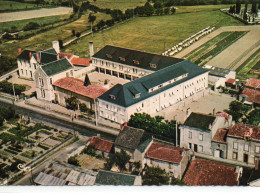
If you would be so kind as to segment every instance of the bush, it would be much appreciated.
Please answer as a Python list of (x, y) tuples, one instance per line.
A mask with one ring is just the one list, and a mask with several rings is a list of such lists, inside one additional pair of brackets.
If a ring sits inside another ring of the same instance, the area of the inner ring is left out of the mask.
[[(0, 91), (14, 95), (12, 94), (14, 94), (13, 91), (13, 87), (12, 83), (10, 83), (5, 80), (3, 81), (1, 81), (0, 84)], [(15, 94), (18, 95), (19, 95), (26, 90), (26, 87), (24, 85), (14, 84)]]
[(94, 148), (90, 146), (87, 146), (87, 147), (83, 149), (82, 153), (88, 154), (88, 155), (92, 156), (96, 156), (96, 153)]
[(35, 22), (31, 22), (27, 24), (23, 29), (25, 31), (33, 30), (38, 28), (41, 26), (37, 23)]
[(77, 159), (76, 160), (77, 155), (73, 156), (72, 156), (68, 158), (68, 163), (76, 166), (79, 166), (79, 163)]

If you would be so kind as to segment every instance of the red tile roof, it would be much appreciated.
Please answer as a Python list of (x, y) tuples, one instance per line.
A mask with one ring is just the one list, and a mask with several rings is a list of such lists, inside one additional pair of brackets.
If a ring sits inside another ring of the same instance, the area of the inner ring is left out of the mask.
[(86, 97), (94, 99), (100, 96), (106, 92), (107, 90), (106, 88), (96, 85), (92, 85), (84, 86), (84, 81), (74, 78), (70, 77), (66, 77), (58, 80), (54, 83), (52, 84), (55, 86), (78, 94)]
[(190, 185), (207, 185), (205, 186), (212, 185), (227, 185), (229, 186), (238, 185), (237, 176), (238, 175), (235, 171), (235, 169), (237, 168), (213, 161), (206, 160), (200, 159), (196, 159), (191, 162), (191, 163), (183, 180), (185, 184)]
[(114, 143), (98, 137), (96, 136), (91, 136), (93, 137), (89, 138), (87, 143), (89, 143), (88, 145), (98, 150), (110, 153), (114, 144)]
[(58, 53), (58, 54), (60, 58), (63, 58), (68, 57), (66, 58), (71, 59), (72, 55), (73, 56), (75, 55), (71, 53)]
[(229, 78), (226, 82), (226, 83), (233, 84), (235, 81), (235, 79)]
[(226, 128), (221, 128), (219, 129), (218, 129), (214, 136), (212, 140), (214, 142), (222, 143), (226, 143), (226, 138), (228, 131), (228, 129)]
[(150, 158), (164, 161), (172, 163), (180, 163), (183, 157), (181, 154), (183, 153), (181, 152), (188, 150), (186, 149), (177, 147), (170, 145), (168, 145), (157, 143), (154, 142), (150, 147), (144, 156)]
[(246, 136), (247, 136), (251, 139), (250, 140), (256, 141), (260, 141), (260, 126), (249, 125), (243, 124), (235, 124), (234, 126), (227, 128), (229, 129), (228, 136), (233, 137), (239, 138), (242, 139)]
[(251, 78), (249, 79), (248, 80), (245, 86), (255, 88), (259, 88), (260, 90), (260, 79)]
[(76, 57), (72, 58), (71, 62), (73, 65), (84, 66), (89, 66), (91, 62), (91, 59), (83, 58), (79, 58)]
[(247, 101), (255, 103), (260, 104), (260, 91), (253, 89), (245, 88), (241, 94), (242, 97), (244, 95), (248, 97)]

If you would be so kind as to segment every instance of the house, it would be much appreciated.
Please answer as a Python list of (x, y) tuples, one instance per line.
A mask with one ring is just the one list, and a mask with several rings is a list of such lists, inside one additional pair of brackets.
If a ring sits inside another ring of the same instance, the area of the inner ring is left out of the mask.
[(110, 153), (114, 151), (113, 150), (114, 143), (110, 141), (104, 139), (98, 136), (93, 136), (89, 138), (86, 144), (86, 146), (88, 146), (94, 148), (96, 150), (96, 154), (101, 155), (104, 157), (109, 157)]
[(42, 51), (38, 51), (27, 49), (22, 51), (20, 47), (18, 50), (17, 62), (18, 64), (19, 77), (22, 78), (27, 79), (34, 80), (34, 74), (37, 68), (42, 65), (55, 61), (59, 59), (59, 57), (58, 53), (60, 52), (59, 43), (58, 41), (53, 41), (52, 44), (53, 44), (53, 48), (47, 49)]
[(38, 67), (35, 72), (35, 83), (37, 99), (48, 101), (51, 101), (55, 99), (53, 84), (56, 81), (62, 78), (67, 77), (73, 77), (73, 65), (69, 62), (67, 58), (62, 58), (64, 59), (56, 60), (54, 61)]
[(140, 157), (135, 157), (136, 154), (134, 153), (139, 145), (140, 145), (148, 139), (152, 138), (151, 136), (144, 132), (146, 131), (143, 130), (127, 126), (122, 130), (121, 130), (115, 141), (115, 152), (119, 152), (122, 150), (126, 151), (131, 157), (130, 161), (139, 161), (140, 159)]
[(241, 175), (242, 170), (238, 167), (232, 166), (217, 162), (208, 160), (200, 159), (195, 158), (197, 159), (191, 161), (190, 165), (183, 179), (183, 181), (186, 185), (193, 186), (219, 186), (217, 185), (226, 186), (234, 186), (239, 185), (239, 178)]
[(188, 148), (195, 152), (211, 155), (212, 155), (211, 141), (217, 131), (217, 129), (227, 127), (231, 125), (232, 123), (232, 116), (231, 116), (226, 113), (220, 113), (215, 116), (201, 113), (192, 112), (189, 116), (185, 121), (184, 124), (179, 127), (181, 131), (180, 138), (180, 146), (186, 148)]
[(241, 124), (236, 124), (228, 128), (227, 127), (228, 131), (226, 139), (227, 147), (227, 159), (246, 163), (256, 165), (254, 164), (259, 164), (260, 154), (260, 126), (249, 125)]
[[(137, 112), (140, 113), (144, 112), (152, 115), (168, 107), (175, 105), (176, 107), (181, 104), (180, 101), (191, 101), (204, 95), (208, 85), (208, 72), (195, 64), (187, 60), (180, 59), (137, 51), (110, 46), (106, 47), (92, 57), (93, 66), (96, 66), (100, 70), (106, 67), (106, 63), (104, 57), (107, 57), (105, 53), (109, 55), (106, 61), (116, 69), (120, 69), (121, 64), (128, 65), (128, 70), (122, 70), (121, 75), (125, 71), (124, 75), (122, 76), (129, 77), (134, 80), (123, 85), (117, 84), (106, 92), (102, 96), (98, 97), (98, 110), (100, 118), (112, 121), (121, 124), (128, 121), (131, 115)], [(118, 56), (123, 56), (123, 52), (125, 57), (122, 62)], [(141, 68), (145, 75), (139, 75)], [(138, 60), (138, 64), (136, 64), (132, 61)], [(137, 73), (131, 74), (138, 68)], [(109, 73), (113, 75), (110, 68)]]
[(53, 161), (45, 166), (45, 167), (38, 175), (34, 180), (34, 183), (38, 185), (51, 186), (73, 185), (94, 185), (98, 172), (92, 170), (81, 168), (71, 166), (66, 164)]
[(96, 99), (107, 91), (107, 89), (103, 87), (96, 85), (91, 85), (89, 81), (85, 82), (79, 79), (78, 79), (71, 77), (65, 77), (59, 79), (55, 81), (52, 85), (54, 89), (54, 94), (55, 96), (53, 100), (59, 104), (63, 106), (66, 106), (66, 98), (72, 97), (73, 96), (77, 98), (80, 102), (86, 104), (87, 107), (91, 109), (95, 109), (95, 101)]
[[(225, 87), (227, 82), (228, 84), (232, 82), (231, 86), (232, 85), (236, 82), (234, 81), (236, 77), (236, 73), (237, 72), (226, 69), (221, 68), (208, 65), (204, 65), (203, 68), (209, 71), (209, 78), (208, 76), (209, 82), (209, 88), (210, 86), (212, 90), (216, 91), (216, 89), (220, 87), (220, 86)], [(232, 81), (230, 80), (231, 78), (233, 80)]]
[(109, 171), (100, 170), (96, 178), (95, 185), (122, 185), (127, 186), (138, 185), (142, 185), (142, 180), (140, 175), (132, 175), (124, 173), (113, 172)]
[(245, 85), (246, 89), (245, 87), (244, 89), (240, 95), (239, 99), (245, 103), (247, 104), (251, 104), (256, 106), (260, 106), (260, 79), (258, 79), (250, 78)]
[(157, 167), (157, 166), (169, 173), (174, 175), (175, 178), (177, 178), (181, 179), (184, 173), (190, 158), (190, 152), (188, 149), (177, 147), (174, 146), (166, 143), (158, 142), (154, 140), (146, 152), (142, 162), (142, 165), (154, 166)]
[(226, 141), (228, 130), (227, 128), (219, 128), (215, 134), (211, 142), (212, 151), (212, 155), (215, 157), (220, 158), (227, 159), (227, 143)]
[(225, 81), (225, 85), (226, 87), (235, 88), (236, 86), (236, 80), (232, 78), (229, 78), (229, 79)]

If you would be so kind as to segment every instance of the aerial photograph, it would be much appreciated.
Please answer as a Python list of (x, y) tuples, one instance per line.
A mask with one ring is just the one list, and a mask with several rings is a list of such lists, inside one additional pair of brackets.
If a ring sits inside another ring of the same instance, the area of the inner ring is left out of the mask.
[(7, 188), (28, 187), (27, 192), (48, 189), (44, 192), (55, 192), (55, 187), (66, 188), (75, 193), (73, 188), (88, 187), (95, 188), (115, 186), (159, 187), (170, 187), (172, 191), (176, 188), (205, 187), (260, 188), (260, 0), (0, 0), (0, 193), (13, 193)]

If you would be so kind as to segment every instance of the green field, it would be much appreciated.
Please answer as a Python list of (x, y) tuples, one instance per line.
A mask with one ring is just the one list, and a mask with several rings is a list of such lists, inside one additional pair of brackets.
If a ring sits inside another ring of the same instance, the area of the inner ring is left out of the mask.
[[(3, 11), (14, 11), (18, 10), (31, 9), (36, 9), (41, 7), (44, 5), (39, 5), (38, 8), (36, 4), (24, 3), (17, 2), (15, 1), (10, 1), (0, 0), (0, 10)], [(44, 7), (46, 7), (45, 5)]]
[(127, 9), (135, 8), (135, 7), (139, 6), (143, 6), (146, 2), (148, 0), (100, 0), (92, 1), (94, 0), (89, 0), (89, 2), (93, 5), (95, 5), (100, 8), (118, 9), (122, 10), (123, 11)]
[(21, 31), (24, 27), (25, 26), (30, 22), (35, 22), (42, 26), (58, 22), (63, 20), (70, 17), (68, 16), (70, 15), (60, 15), (58, 16), (53, 16), (38, 18), (24, 20), (18, 21), (6, 22), (2, 22), (0, 26), (0, 33), (3, 32), (9, 31), (13, 31), (12, 28), (12, 27), (16, 27), (17, 31)]
[[(73, 52), (78, 54), (83, 57), (89, 57), (88, 44), (90, 40), (94, 41), (94, 46), (99, 49), (108, 44), (155, 53), (161, 54), (164, 50), (164, 39), (165, 41), (165, 47), (169, 48), (204, 28), (208, 26), (214, 26), (217, 28), (222, 26), (239, 25), (244, 25), (244, 24), (233, 18), (217, 10), (215, 11), (205, 11), (207, 7), (211, 10), (213, 6), (205, 6), (204, 11), (189, 13), (183, 13), (172, 15), (145, 17), (138, 17), (130, 19), (101, 32), (95, 33), (94, 38), (89, 36), (82, 39), (79, 43), (70, 45), (64, 50), (67, 52)], [(192, 7), (190, 11), (194, 10)]]
[(234, 32), (224, 32), (220, 34), (211, 40), (207, 42), (200, 47), (196, 49), (192, 52), (184, 57), (197, 64), (201, 66), (217, 55), (229, 46), (240, 38), (248, 32), (241, 31), (237, 32), (236, 31)]
[[(64, 41), (68, 40), (72, 38), (72, 31), (73, 29), (77, 32), (89, 31), (90, 27), (90, 25), (88, 21), (88, 14), (84, 15), (79, 19), (71, 23), (61, 26), (52, 29), (45, 32), (39, 33), (27, 39), (21, 40), (14, 40), (10, 41), (0, 44), (0, 53), (3, 53), (1, 54), (10, 58), (14, 58), (16, 57), (17, 49), (20, 48), (24, 49), (27, 48), (33, 49), (40, 50), (51, 47), (51, 42), (54, 40), (58, 40), (60, 39)], [(95, 14), (97, 18), (94, 24), (94, 25), (102, 19), (105, 20), (112, 18), (108, 15), (103, 13), (98, 13), (96, 14)], [(24, 32), (27, 33), (31, 33), (30, 31), (28, 32)]]

